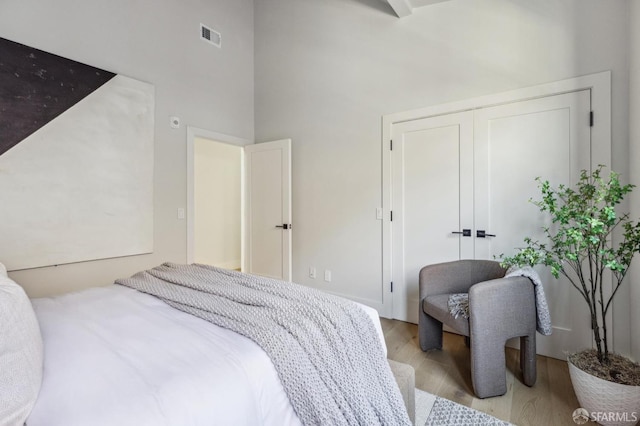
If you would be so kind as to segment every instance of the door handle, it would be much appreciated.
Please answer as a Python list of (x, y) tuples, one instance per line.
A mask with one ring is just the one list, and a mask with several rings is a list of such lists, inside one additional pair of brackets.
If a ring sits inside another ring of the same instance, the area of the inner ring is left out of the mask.
[(460, 234), (464, 237), (470, 237), (471, 235), (471, 229), (463, 229), (462, 232), (458, 231), (453, 231), (452, 234)]
[(477, 230), (476, 237), (479, 238), (492, 237), (496, 237), (496, 235), (487, 233), (486, 232), (485, 230)]
[(277, 228), (281, 228), (285, 230), (293, 228), (291, 224), (284, 224), (282, 225), (278, 225), (274, 226)]

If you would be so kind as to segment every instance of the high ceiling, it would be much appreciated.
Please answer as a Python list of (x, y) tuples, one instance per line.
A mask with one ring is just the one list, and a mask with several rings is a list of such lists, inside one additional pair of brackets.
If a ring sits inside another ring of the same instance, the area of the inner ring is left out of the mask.
[(401, 18), (407, 16), (411, 15), (416, 8), (427, 6), (433, 4), (438, 3), (450, 0), (383, 0), (388, 2), (393, 9), (397, 16)]

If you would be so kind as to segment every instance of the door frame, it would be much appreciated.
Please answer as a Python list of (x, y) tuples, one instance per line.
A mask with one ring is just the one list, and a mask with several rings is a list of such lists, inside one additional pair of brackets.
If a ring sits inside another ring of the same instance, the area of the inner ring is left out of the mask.
[(550, 96), (587, 89), (591, 91), (591, 108), (595, 116), (594, 124), (591, 128), (591, 140), (599, 143), (592, 144), (591, 161), (592, 167), (602, 163), (611, 167), (611, 71), (602, 72), (524, 88), (469, 99), (386, 115), (382, 116), (382, 207), (383, 211), (382, 230), (382, 309), (379, 314), (383, 317), (393, 318), (393, 295), (392, 291), (393, 251), (391, 212), (393, 196), (392, 189), (392, 146), (391, 137), (394, 124), (448, 114), (461, 112)]
[[(195, 139), (198, 138), (208, 139), (217, 142), (242, 147), (254, 144), (254, 142), (249, 140), (204, 129), (191, 126), (187, 126), (187, 212), (186, 210), (187, 234), (186, 260), (188, 264), (194, 263), (195, 227), (195, 198), (194, 193), (195, 175)], [(245, 188), (244, 149), (241, 152), (241, 243), (241, 270), (245, 271)]]

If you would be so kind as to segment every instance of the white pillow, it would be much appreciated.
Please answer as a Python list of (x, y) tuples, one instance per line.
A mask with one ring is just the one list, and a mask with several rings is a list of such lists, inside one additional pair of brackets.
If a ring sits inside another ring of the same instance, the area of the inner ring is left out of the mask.
[(43, 345), (38, 322), (30, 301), (23, 289), (6, 275), (4, 265), (0, 269), (0, 426), (6, 426), (23, 425), (34, 405), (41, 386), (43, 370)]
[(1, 262), (0, 264), (0, 277), (5, 276), (3, 277), (7, 277), (8, 276), (6, 268)]

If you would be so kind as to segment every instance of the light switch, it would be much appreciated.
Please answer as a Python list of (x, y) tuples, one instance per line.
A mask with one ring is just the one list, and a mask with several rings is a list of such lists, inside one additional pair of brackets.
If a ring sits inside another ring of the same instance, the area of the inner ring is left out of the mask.
[(376, 219), (378, 220), (382, 220), (383, 218), (383, 209), (381, 208), (376, 208)]
[(185, 209), (183, 208), (178, 208), (177, 211), (177, 218), (180, 220), (184, 220), (185, 218)]
[(325, 270), (324, 275), (324, 280), (327, 282), (331, 282), (332, 278), (332, 275), (330, 270)]

